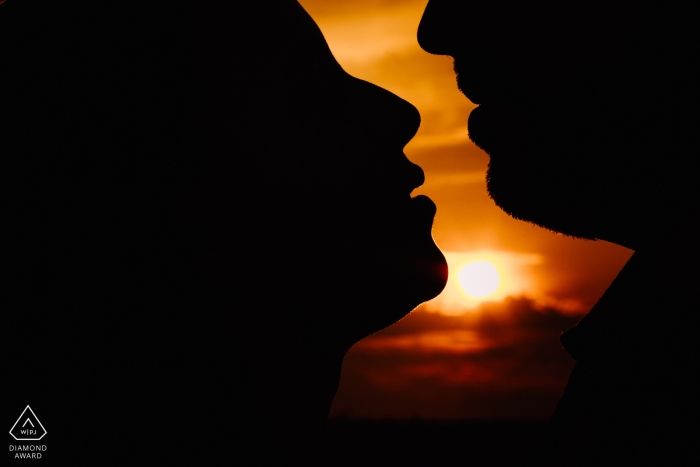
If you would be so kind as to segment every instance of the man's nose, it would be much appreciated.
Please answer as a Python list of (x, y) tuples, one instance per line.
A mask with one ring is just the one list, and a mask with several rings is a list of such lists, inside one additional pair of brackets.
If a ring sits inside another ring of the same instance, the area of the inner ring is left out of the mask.
[(480, 54), (484, 50), (491, 50), (501, 42), (513, 19), (519, 15), (516, 3), (508, 0), (496, 2), (492, 0), (430, 0), (425, 9), (418, 28), (417, 38), (420, 46), (427, 52), (438, 55), (472, 54)]
[(457, 15), (449, 14), (451, 4), (452, 0), (430, 0), (426, 7), (420, 22), (417, 35), (419, 45), (428, 53), (439, 55), (450, 55), (450, 50), (449, 46), (452, 41), (452, 36), (457, 18)]

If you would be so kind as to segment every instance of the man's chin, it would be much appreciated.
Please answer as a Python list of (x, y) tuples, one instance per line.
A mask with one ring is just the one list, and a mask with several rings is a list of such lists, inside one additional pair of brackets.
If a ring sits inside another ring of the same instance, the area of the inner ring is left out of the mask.
[(567, 200), (566, 194), (554, 187), (548, 189), (546, 181), (541, 181), (532, 176), (522, 173), (514, 174), (507, 172), (495, 170), (490, 166), (487, 175), (487, 190), (490, 197), (500, 209), (513, 218), (531, 223), (548, 230), (571, 237), (590, 240), (595, 240), (596, 236), (593, 230), (594, 224), (593, 220), (588, 214), (591, 208), (573, 199)]

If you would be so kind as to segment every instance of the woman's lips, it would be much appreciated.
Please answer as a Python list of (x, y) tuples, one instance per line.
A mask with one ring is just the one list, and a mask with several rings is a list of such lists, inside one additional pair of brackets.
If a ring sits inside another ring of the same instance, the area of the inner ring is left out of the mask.
[(390, 231), (401, 236), (416, 237), (422, 238), (426, 233), (432, 231), (432, 225), (437, 209), (435, 203), (428, 197), (424, 195), (419, 195), (412, 198), (405, 198), (401, 201), (388, 203), (382, 208), (374, 213), (378, 216), (377, 220), (388, 227), (387, 232)]
[(410, 199), (411, 208), (416, 212), (434, 217), (436, 213), (436, 206), (434, 202), (428, 197), (424, 195), (419, 195)]
[(435, 203), (428, 197), (424, 195), (419, 195), (412, 198), (406, 205), (406, 210), (402, 213), (403, 221), (399, 221), (400, 226), (397, 225), (408, 237), (427, 238), (423, 236), (427, 235), (431, 238), (432, 227), (434, 218), (437, 210)]

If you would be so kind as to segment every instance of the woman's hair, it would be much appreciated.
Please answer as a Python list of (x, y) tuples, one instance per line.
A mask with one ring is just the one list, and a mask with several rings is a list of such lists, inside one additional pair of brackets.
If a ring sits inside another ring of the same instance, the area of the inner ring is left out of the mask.
[(3, 265), (10, 277), (3, 299), (3, 329), (8, 361), (23, 362), (15, 371), (75, 374), (96, 373), (137, 350), (156, 352), (170, 329), (181, 317), (184, 285), (191, 270), (190, 238), (193, 234), (183, 214), (199, 169), (194, 70), (194, 23), (191, 12), (179, 4), (163, 5), (152, 0), (120, 5), (95, 2), (12, 1), (0, 6), (0, 35), (2, 118), (3, 199), (8, 237)]

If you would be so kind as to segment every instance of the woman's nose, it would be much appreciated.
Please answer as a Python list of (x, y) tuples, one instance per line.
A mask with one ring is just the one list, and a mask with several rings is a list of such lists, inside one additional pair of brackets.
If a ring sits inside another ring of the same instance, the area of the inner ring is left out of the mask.
[(407, 174), (406, 181), (407, 179), (407, 184), (412, 190), (419, 187), (423, 185), (425, 181), (425, 177), (423, 169), (419, 166), (412, 162), (406, 159), (407, 165), (408, 163), (406, 170)]
[(403, 153), (403, 149), (417, 133), (421, 120), (420, 114), (415, 106), (383, 88), (351, 76), (346, 96), (352, 101), (347, 103), (351, 111), (351, 118), (369, 145), (377, 151), (372, 151), (373, 155), (383, 154), (379, 158), (373, 157), (371, 161), (364, 160), (364, 164), (373, 163), (372, 171), (383, 180), (384, 189), (398, 193), (408, 194), (423, 183), (425, 179), (423, 171), (420, 167), (409, 161)]
[(392, 102), (389, 103), (389, 109), (393, 108), (393, 113), (389, 115), (386, 123), (388, 131), (396, 140), (398, 145), (402, 148), (407, 145), (416, 134), (421, 124), (421, 117), (417, 108), (408, 102), (391, 93), (387, 92)]
[(355, 90), (349, 93), (353, 100), (351, 104), (355, 111), (355, 119), (363, 129), (366, 134), (371, 136), (377, 144), (392, 151), (401, 150), (415, 135), (420, 125), (421, 119), (419, 111), (411, 104), (392, 93), (375, 85), (356, 78), (352, 78)]
[(383, 95), (384, 111), (374, 114), (379, 117), (376, 121), (378, 130), (383, 132), (386, 144), (391, 146), (384, 146), (393, 153), (401, 154), (401, 159), (397, 168), (400, 172), (397, 182), (409, 193), (424, 183), (425, 177), (422, 168), (410, 161), (405, 155), (402, 150), (416, 134), (419, 128), (421, 120), (420, 114), (415, 106), (384, 89), (377, 88)]

